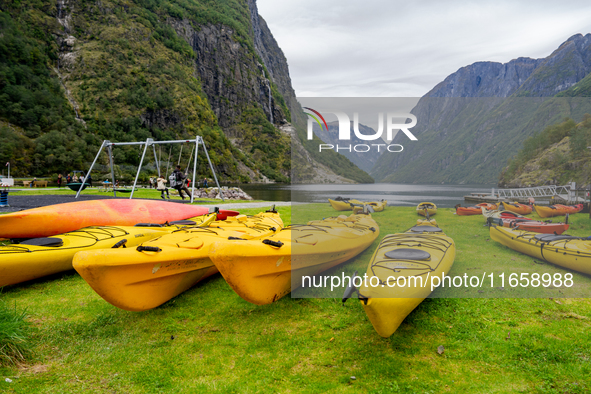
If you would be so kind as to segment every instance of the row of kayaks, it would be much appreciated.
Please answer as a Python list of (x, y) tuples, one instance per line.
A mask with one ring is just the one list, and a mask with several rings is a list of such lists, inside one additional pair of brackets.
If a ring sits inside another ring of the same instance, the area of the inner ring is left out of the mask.
[[(525, 205), (523, 204), (506, 204), (500, 205), (500, 210), (492, 210), (482, 209), (482, 213), (487, 219), (490, 230), (491, 239), (516, 251), (565, 268), (591, 275), (591, 237), (585, 238), (562, 234), (569, 229), (569, 214), (578, 213), (584, 208), (582, 204), (572, 206), (558, 205), (546, 206), (532, 205), (540, 217), (545, 218), (555, 216), (566, 216), (565, 222), (539, 221), (527, 218), (514, 211), (506, 210), (510, 205)], [(527, 213), (532, 213), (530, 209)]]
[(591, 237), (587, 238), (579, 237), (563, 234), (569, 227), (569, 214), (578, 213), (583, 209), (583, 205), (568, 206), (562, 205), (545, 206), (533, 205), (538, 215), (544, 218), (562, 215), (566, 217), (564, 222), (540, 221), (525, 217), (513, 210), (503, 210), (511, 206), (515, 209), (518, 203), (512, 204), (502, 203), (497, 211), (481, 207), (481, 212), (487, 219), (487, 223), (490, 228), (490, 235), (492, 239), (514, 250), (562, 267), (591, 275)]
[(499, 210), (512, 212), (521, 215), (527, 215), (535, 211), (541, 218), (545, 218), (557, 216), (564, 216), (567, 214), (577, 213), (583, 210), (583, 204), (581, 204), (570, 206), (558, 204), (546, 206), (533, 204), (534, 205), (523, 204), (515, 202), (502, 202), (497, 205), (493, 203), (481, 203), (468, 207), (462, 207), (460, 204), (456, 205), (456, 214), (461, 216), (476, 215), (480, 215), (484, 210)]
[[(377, 223), (367, 214), (334, 217), (311, 221), (303, 225), (284, 226), (278, 212), (271, 210), (250, 216), (243, 215), (225, 216), (221, 221), (218, 212), (161, 224), (141, 223), (134, 226), (91, 226), (60, 234), (31, 239), (0, 248), (0, 286), (18, 283), (73, 268), (106, 301), (124, 310), (141, 311), (156, 307), (219, 271), (232, 289), (247, 301), (261, 305), (274, 302), (302, 285), (302, 277), (315, 275), (353, 258), (366, 249), (380, 236)], [(438, 228), (434, 220), (421, 220), (404, 234), (392, 234), (384, 237), (373, 256), (367, 272), (381, 281), (401, 280), (405, 276), (449, 271), (455, 254), (454, 242)], [(389, 337), (404, 319), (430, 292), (428, 287), (400, 291), (386, 287), (387, 291), (360, 286), (358, 292), (370, 320), (380, 335)]]
[[(314, 275), (352, 258), (370, 246), (379, 235), (379, 228), (370, 215), (341, 216), (285, 227), (278, 213), (272, 210), (251, 216), (241, 215), (237, 212), (217, 210), (210, 214), (190, 206), (184, 214), (176, 212), (175, 208), (183, 205), (158, 202), (149, 208), (159, 208), (159, 204), (165, 204), (171, 213), (165, 218), (158, 209), (153, 210), (155, 216), (149, 218), (150, 210), (146, 210), (146, 200), (109, 200), (107, 207), (120, 213), (111, 217), (109, 226), (92, 226), (53, 235), (58, 229), (75, 227), (80, 223), (92, 223), (91, 214), (105, 207), (105, 201), (66, 204), (8, 214), (1, 217), (6, 225), (0, 232), (2, 238), (15, 237), (18, 243), (0, 247), (0, 286), (19, 283), (75, 268), (94, 290), (110, 303), (123, 309), (138, 311), (153, 308), (186, 290), (201, 280), (220, 271), (230, 284), (244, 299), (257, 304), (271, 303), (288, 294), (297, 283), (292, 281), (293, 274)], [(149, 222), (125, 226), (130, 217), (147, 218), (142, 212), (148, 212)], [(104, 223), (110, 212), (105, 208), (105, 213), (95, 219)], [(20, 224), (35, 228), (18, 231), (13, 227)], [(207, 214), (187, 219), (188, 212)], [(30, 234), (43, 235), (42, 237), (24, 239)], [(180, 216), (185, 220), (165, 221)], [(56, 212), (69, 212), (69, 215), (55, 215)]]
[[(279, 214), (272, 209), (252, 216), (215, 212), (186, 219), (159, 224), (141, 223), (135, 226), (98, 226), (74, 230), (60, 235), (43, 237), (0, 248), (0, 280), (12, 283), (17, 283), (74, 267), (93, 289), (108, 302), (122, 309), (140, 311), (155, 308), (219, 271), (231, 288), (245, 300), (260, 305), (273, 303), (301, 285), (303, 276), (313, 276), (353, 258), (370, 246), (379, 236), (378, 224), (367, 214), (333, 217), (298, 225), (284, 226)], [(355, 274), (343, 299), (355, 292), (376, 331), (383, 337), (391, 336), (401, 323), (432, 291), (429, 286), (398, 286), (410, 279), (449, 273), (455, 257), (455, 244), (429, 217), (437, 211), (434, 203), (421, 203), (416, 212), (427, 217), (405, 232), (384, 236), (369, 262), (366, 274), (372, 280), (357, 283)], [(523, 252), (550, 262), (583, 272), (591, 257), (591, 249), (585, 246), (590, 242), (577, 237), (536, 234), (492, 221), (491, 238)]]

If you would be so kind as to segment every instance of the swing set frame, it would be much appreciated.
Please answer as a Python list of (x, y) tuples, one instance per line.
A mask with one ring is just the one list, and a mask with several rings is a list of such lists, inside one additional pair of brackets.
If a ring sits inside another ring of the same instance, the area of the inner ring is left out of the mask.
[[(144, 145), (143, 151), (129, 199), (132, 199), (147, 150), (150, 145), (152, 147), (159, 177), (161, 174), (160, 164), (156, 154), (155, 145), (160, 144), (190, 143), (194, 143), (195, 155), (193, 163), (193, 172), (191, 196), (190, 202), (194, 203), (194, 198), (197, 164), (197, 160), (199, 145), (202, 145), (219, 192), (222, 201), (225, 201), (210, 158), (204, 141), (202, 137), (196, 135), (195, 139), (184, 140), (155, 141), (151, 138), (147, 138), (145, 142), (112, 142), (108, 140), (104, 140), (83, 181), (89, 176), (103, 149), (106, 149), (109, 159), (114, 196), (117, 197), (117, 191), (115, 188), (115, 182), (113, 156), (112, 150), (113, 146), (132, 145)], [(83, 188), (80, 188), (75, 196), (78, 198)]]

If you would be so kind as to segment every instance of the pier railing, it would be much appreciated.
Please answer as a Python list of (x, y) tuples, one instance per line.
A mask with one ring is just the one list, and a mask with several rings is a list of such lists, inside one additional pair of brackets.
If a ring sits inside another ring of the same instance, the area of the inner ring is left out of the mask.
[(538, 203), (547, 204), (553, 201), (557, 201), (570, 204), (579, 203), (586, 203), (589, 199), (588, 190), (584, 189), (576, 189), (576, 184), (574, 182), (562, 186), (552, 185), (522, 188), (504, 189), (492, 189), (491, 194), (479, 193), (473, 193), (469, 196), (465, 196), (466, 201), (492, 202), (505, 201), (514, 201), (526, 203), (532, 198)]
[(549, 185), (547, 186), (542, 186), (525, 188), (507, 189), (497, 189), (495, 194), (500, 198), (506, 199), (517, 198), (519, 197), (524, 198), (534, 197), (532, 198), (544, 198), (559, 197), (565, 200), (570, 200), (574, 197), (572, 185), (557, 186), (555, 185)]

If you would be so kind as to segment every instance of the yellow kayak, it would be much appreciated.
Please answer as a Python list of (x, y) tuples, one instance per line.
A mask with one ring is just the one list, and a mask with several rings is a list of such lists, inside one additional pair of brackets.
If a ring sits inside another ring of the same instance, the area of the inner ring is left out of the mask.
[(77, 252), (87, 250), (107, 249), (117, 247), (132, 247), (166, 233), (174, 231), (189, 225), (207, 224), (215, 219), (215, 214), (174, 222), (167, 226), (148, 224), (139, 224), (135, 226), (111, 226), (89, 227), (50, 237), (29, 239), (18, 244), (0, 247), (0, 287), (23, 282), (72, 269), (72, 259)]
[(328, 199), (329, 202), (334, 209), (338, 211), (351, 211), (355, 205), (363, 205), (363, 202), (360, 201), (355, 199), (344, 199), (340, 197), (335, 198), (337, 199)]
[(328, 218), (323, 220), (310, 222), (306, 225), (292, 225), (273, 235), (256, 240), (219, 242), (213, 245), (210, 251), (210, 256), (230, 286), (245, 300), (258, 305), (268, 304), (274, 302), (302, 285), (303, 276), (312, 276), (344, 262), (356, 256), (372, 244), (379, 234), (379, 229), (375, 221), (368, 215), (352, 215), (348, 217), (343, 215), (336, 218)]
[(426, 212), (431, 216), (435, 215), (437, 212), (437, 208), (436, 204), (429, 202), (423, 202), (419, 204), (418, 203), (416, 210), (418, 215), (426, 216)]
[[(422, 221), (420, 225), (415, 226), (404, 233), (391, 234), (384, 237), (374, 254), (366, 272), (367, 280), (362, 282), (358, 290), (359, 298), (367, 315), (378, 334), (383, 337), (388, 338), (395, 332), (402, 322), (431, 292), (431, 277), (449, 273), (455, 258), (455, 248), (454, 241), (443, 233), (441, 229), (428, 221)], [(345, 295), (344, 302), (350, 295), (350, 288)]]
[(490, 228), (490, 235), (492, 239), (514, 250), (565, 268), (591, 275), (591, 241), (583, 238), (566, 235), (543, 234), (513, 229), (505, 227), (498, 226)]
[(238, 245), (231, 243), (235, 246), (241, 246), (248, 239), (270, 236), (283, 228), (283, 223), (277, 212), (266, 212), (251, 216), (240, 215), (228, 218), (224, 221), (214, 221), (209, 227), (184, 229), (143, 243), (136, 248), (90, 251), (77, 253), (73, 263), (75, 269), (100, 296), (113, 305), (129, 311), (141, 311), (154, 308), (185, 291), (203, 279), (218, 272), (208, 255), (211, 244), (217, 241), (240, 240)]
[(499, 205), (499, 210), (503, 210), (510, 211), (516, 213), (520, 215), (526, 215), (532, 213), (533, 208), (529, 205), (523, 204), (516, 202), (511, 203), (505, 202), (501, 202)]
[(374, 202), (366, 202), (362, 203), (363, 205), (364, 206), (354, 205), (353, 208), (353, 213), (356, 214), (360, 214), (367, 210), (367, 207), (371, 207), (371, 210), (369, 210), (369, 213), (378, 212), (380, 212), (384, 210), (387, 205), (387, 200), (380, 200), (382, 201)]
[(567, 214), (571, 214), (580, 212), (583, 208), (583, 204), (573, 205), (575, 206), (569, 206), (558, 204), (547, 206), (543, 206), (534, 204), (533, 206), (537, 213), (541, 218), (545, 218), (557, 216), (564, 216)]

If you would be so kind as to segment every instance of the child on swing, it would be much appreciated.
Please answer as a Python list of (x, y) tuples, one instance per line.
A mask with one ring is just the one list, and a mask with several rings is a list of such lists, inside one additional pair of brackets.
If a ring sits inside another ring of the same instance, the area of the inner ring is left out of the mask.
[(157, 177), (157, 190), (161, 191), (161, 198), (164, 199), (165, 199), (164, 194), (166, 191), (167, 198), (170, 199), (170, 197), (168, 189), (166, 186), (167, 181), (162, 175), (159, 175), (158, 179)]

